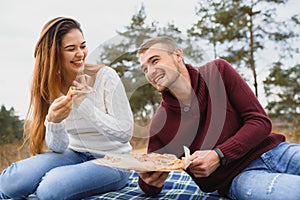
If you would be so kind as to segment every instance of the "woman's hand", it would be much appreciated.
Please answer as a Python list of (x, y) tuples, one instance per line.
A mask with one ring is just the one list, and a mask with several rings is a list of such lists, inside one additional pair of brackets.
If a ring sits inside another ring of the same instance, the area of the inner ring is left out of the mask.
[(73, 82), (73, 84), (72, 89), (75, 95), (74, 96), (73, 102), (75, 107), (79, 107), (82, 102), (86, 97), (89, 93), (94, 93), (95, 91), (92, 86), (93, 85), (95, 80), (91, 77), (85, 74), (84, 74), (76, 76), (78, 77)]
[(139, 173), (139, 177), (146, 183), (151, 186), (159, 187), (163, 187), (164, 183), (168, 176), (169, 172), (162, 172), (156, 171), (158, 172), (151, 172)]
[(207, 177), (215, 171), (220, 165), (220, 159), (218, 155), (215, 151), (211, 150), (207, 150), (209, 151), (197, 151), (192, 154), (190, 158), (192, 162), (189, 167), (190, 172), (194, 174), (195, 177), (199, 178), (203, 177)]
[(59, 123), (63, 120), (68, 117), (72, 109), (72, 96), (70, 95), (66, 95), (68, 96), (62, 96), (54, 100), (49, 109), (48, 112), (47, 118), (49, 122), (58, 123)]

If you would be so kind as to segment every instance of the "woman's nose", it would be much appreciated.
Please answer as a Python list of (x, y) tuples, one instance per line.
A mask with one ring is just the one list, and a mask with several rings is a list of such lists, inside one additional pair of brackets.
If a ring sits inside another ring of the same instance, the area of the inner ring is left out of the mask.
[(80, 49), (76, 52), (75, 56), (76, 55), (78, 57), (83, 57), (84, 55), (84, 51)]

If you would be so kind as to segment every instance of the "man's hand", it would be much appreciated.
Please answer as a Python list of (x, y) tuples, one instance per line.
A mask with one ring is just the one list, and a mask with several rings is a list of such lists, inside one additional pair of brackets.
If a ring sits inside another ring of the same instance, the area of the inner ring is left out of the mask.
[(211, 150), (207, 150), (209, 151), (197, 151), (192, 154), (190, 158), (192, 162), (189, 167), (190, 172), (194, 174), (195, 177), (199, 178), (203, 177), (207, 177), (217, 169), (220, 165), (220, 160), (218, 155), (215, 151)]
[(49, 109), (48, 112), (47, 118), (49, 122), (58, 123), (59, 123), (67, 117), (68, 117), (72, 109), (72, 97), (68, 95), (66, 96), (62, 96), (54, 100)]
[(160, 187), (158, 188), (163, 187), (164, 183), (168, 176), (169, 172), (147, 172), (143, 173), (139, 173), (139, 177), (146, 183), (151, 186)]

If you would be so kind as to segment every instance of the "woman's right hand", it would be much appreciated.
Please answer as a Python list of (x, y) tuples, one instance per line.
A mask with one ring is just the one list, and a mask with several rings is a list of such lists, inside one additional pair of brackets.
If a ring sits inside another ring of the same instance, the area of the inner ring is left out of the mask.
[(72, 109), (72, 96), (70, 95), (66, 95), (68, 96), (62, 96), (54, 100), (54, 101), (51, 105), (48, 111), (47, 119), (49, 122), (58, 123), (59, 123), (69, 116), (70, 113)]

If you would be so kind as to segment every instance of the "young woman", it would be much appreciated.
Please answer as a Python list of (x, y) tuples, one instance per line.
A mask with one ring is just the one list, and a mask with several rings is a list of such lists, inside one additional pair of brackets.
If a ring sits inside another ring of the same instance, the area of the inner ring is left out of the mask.
[[(35, 49), (34, 55), (36, 60), (31, 88), (31, 97), (29, 110), (25, 122), (26, 133), (29, 140), (32, 157), (14, 163), (1, 173), (0, 180), (0, 197), (18, 199), (24, 198), (31, 194), (36, 194), (39, 199), (78, 199), (119, 189), (125, 186), (129, 176), (129, 172), (124, 170), (101, 166), (93, 163), (94, 159), (103, 157), (107, 153), (129, 153), (131, 149), (130, 141), (133, 131), (133, 118), (129, 103), (123, 86), (116, 72), (109, 67), (97, 65), (83, 65), (88, 52), (82, 31), (79, 23), (72, 18), (59, 17), (49, 21), (43, 28)], [(86, 91), (87, 83), (91, 86), (93, 92)], [(69, 95), (70, 88), (74, 89)]]

